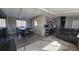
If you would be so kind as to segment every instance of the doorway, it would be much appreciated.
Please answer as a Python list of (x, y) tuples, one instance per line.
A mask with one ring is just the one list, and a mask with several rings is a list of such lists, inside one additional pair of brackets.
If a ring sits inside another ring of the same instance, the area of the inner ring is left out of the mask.
[(64, 16), (62, 17), (60, 17), (60, 28), (64, 28), (65, 27), (66, 17)]

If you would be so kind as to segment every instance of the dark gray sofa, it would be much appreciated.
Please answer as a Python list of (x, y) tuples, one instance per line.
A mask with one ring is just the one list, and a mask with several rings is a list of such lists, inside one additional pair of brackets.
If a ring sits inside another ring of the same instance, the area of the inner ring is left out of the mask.
[(75, 29), (67, 28), (62, 28), (64, 29), (60, 29), (56, 30), (56, 37), (63, 40), (70, 42), (76, 45), (78, 45), (78, 41), (79, 39), (77, 37), (78, 32), (79, 34), (79, 29)]

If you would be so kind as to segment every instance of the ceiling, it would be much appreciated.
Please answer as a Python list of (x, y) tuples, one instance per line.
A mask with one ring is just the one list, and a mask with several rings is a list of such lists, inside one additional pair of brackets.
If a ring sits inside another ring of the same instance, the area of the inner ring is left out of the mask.
[(29, 19), (37, 16), (43, 14), (51, 18), (53, 18), (59, 16), (68, 16), (79, 15), (79, 8), (1, 8), (1, 9), (6, 16), (7, 17), (11, 17), (20, 18)]
[(79, 15), (79, 8), (46, 8), (47, 10), (53, 12), (58, 16), (74, 16), (72, 15), (76, 16), (74, 15)]

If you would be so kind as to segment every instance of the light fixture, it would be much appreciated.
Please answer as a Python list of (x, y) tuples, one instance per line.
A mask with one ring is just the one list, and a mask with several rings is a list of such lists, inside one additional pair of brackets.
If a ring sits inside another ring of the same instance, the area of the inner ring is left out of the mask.
[(79, 38), (79, 34), (77, 34), (77, 38)]

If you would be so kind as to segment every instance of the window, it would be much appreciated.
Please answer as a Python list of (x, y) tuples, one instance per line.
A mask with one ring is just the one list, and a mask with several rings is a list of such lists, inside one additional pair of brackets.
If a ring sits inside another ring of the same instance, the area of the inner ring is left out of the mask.
[(0, 19), (0, 27), (6, 27), (6, 20), (4, 19)]
[(34, 21), (34, 26), (37, 26), (37, 21)]
[(24, 20), (16, 20), (17, 27), (24, 26), (26, 26), (26, 21)]
[[(79, 20), (72, 20), (72, 28), (75, 29), (79, 29)], [(71, 24), (71, 23), (70, 22), (70, 24)]]

